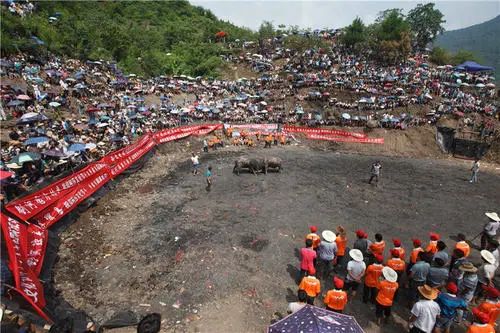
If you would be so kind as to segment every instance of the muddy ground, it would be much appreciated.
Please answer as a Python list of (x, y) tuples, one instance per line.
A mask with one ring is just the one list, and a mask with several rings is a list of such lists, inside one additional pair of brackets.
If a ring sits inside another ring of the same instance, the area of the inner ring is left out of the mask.
[[(189, 156), (192, 149), (184, 142), (163, 146), (142, 170), (122, 181), (63, 234), (54, 278), (61, 295), (75, 307), (84, 310), (100, 323), (122, 310), (131, 310), (140, 314), (156, 311), (163, 314), (163, 332), (264, 332), (275, 312), (286, 313), (287, 302), (295, 300), (298, 259), (297, 252), (310, 225), (333, 230), (339, 223), (347, 227), (350, 246), (354, 239), (354, 229), (365, 228), (372, 239), (375, 232), (381, 232), (389, 243), (392, 237), (401, 237), (407, 249), (413, 236), (425, 239), (429, 230), (439, 232), (451, 247), (454, 243), (451, 238), (460, 231), (472, 237), (479, 233), (485, 220), (484, 211), (500, 209), (500, 176), (494, 166), (480, 174), (478, 184), (470, 184), (467, 180), (470, 161), (382, 157), (382, 177), (378, 188), (367, 184), (370, 166), (376, 156), (341, 153), (333, 150), (337, 146), (297, 145), (267, 149), (238, 149), (229, 147), (202, 155), (203, 172), (209, 163), (214, 169), (214, 184), (211, 192), (206, 191), (203, 175), (191, 175)], [(361, 304), (360, 295), (350, 301), (346, 313), (354, 315), (367, 332), (401, 332), (410, 312), (404, 307), (404, 294), (395, 308), (395, 321), (381, 330), (374, 325), (374, 307)], [(284, 160), (284, 172), (256, 176), (246, 173), (237, 176), (232, 174), (233, 160), (240, 155), (254, 156), (258, 155), (279, 156)], [(332, 284), (328, 281), (322, 283), (325, 291)], [(192, 142), (197, 148), (200, 142)]]

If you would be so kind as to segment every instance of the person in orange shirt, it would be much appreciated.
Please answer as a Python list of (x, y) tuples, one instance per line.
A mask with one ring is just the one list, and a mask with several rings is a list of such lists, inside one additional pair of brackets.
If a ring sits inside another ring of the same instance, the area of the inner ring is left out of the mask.
[(382, 324), (382, 320), (385, 316), (386, 323), (391, 315), (391, 311), (395, 295), (399, 285), (396, 281), (398, 277), (397, 273), (389, 267), (383, 267), (382, 271), (383, 279), (379, 282), (377, 287), (378, 291), (376, 298), (376, 312), (377, 322), (379, 326)]
[(499, 299), (500, 295), (500, 291), (494, 287), (490, 286), (484, 286), (483, 288), (486, 292), (486, 297), (485, 301), (481, 303), (478, 307), (479, 310), (489, 315), (489, 325), (495, 326), (496, 322), (500, 315), (500, 301)]
[(321, 240), (320, 236), (316, 234), (317, 230), (317, 227), (315, 226), (310, 226), (310, 232), (306, 237), (306, 239), (311, 239), (313, 242), (313, 249), (316, 251), (321, 241)]
[(368, 266), (365, 273), (365, 277), (363, 293), (363, 303), (367, 303), (369, 299), (373, 304), (375, 304), (375, 300), (376, 292), (380, 277), (382, 276), (382, 270), (384, 266), (382, 265), (383, 261), (383, 256), (379, 254), (374, 255), (375, 262)]
[(405, 250), (401, 245), (401, 240), (396, 238), (392, 240), (394, 241), (393, 242), (394, 248), (395, 249), (399, 251), (400, 258), (404, 261), (405, 259)]
[(300, 283), (299, 288), (299, 290), (304, 290), (307, 294), (307, 303), (311, 305), (314, 305), (314, 301), (315, 297), (319, 294), (321, 289), (320, 282), (315, 276), (314, 274), (308, 274), (308, 275), (304, 277)]
[(472, 309), (473, 316), (473, 320), (471, 325), (467, 329), (466, 333), (495, 333), (495, 328), (491, 325), (488, 323), (490, 319), (488, 315), (477, 308), (477, 307)]
[(400, 257), (400, 253), (397, 249), (393, 249), (392, 248), (391, 253), (392, 258), (387, 261), (386, 266), (390, 267), (391, 268), (395, 271), (397, 272), (398, 277), (397, 281), (399, 283), (404, 272), (405, 272), (406, 264)]
[(430, 241), (428, 245), (425, 250), (427, 252), (429, 252), (433, 255), (438, 251), (437, 246), (437, 241), (440, 240), (440, 235), (436, 233), (431, 232), (429, 235), (430, 237)]
[(378, 254), (383, 256), (383, 255), (385, 248), (385, 240), (384, 242), (383, 237), (380, 233), (376, 233), (378, 234), (375, 234), (375, 242), (371, 244), (370, 243), (369, 249), (373, 257)]
[(335, 312), (342, 313), (346, 305), (348, 300), (346, 292), (342, 290), (344, 285), (344, 281), (338, 277), (334, 277), (333, 281), (334, 285), (334, 289), (328, 291), (324, 299), (325, 304), (327, 309)]
[(418, 239), (414, 239), (412, 240), (413, 244), (413, 248), (410, 254), (409, 262), (407, 266), (407, 274), (411, 268), (417, 261), (418, 253), (424, 251), (422, 247), (421, 246), (421, 241)]
[(337, 246), (336, 264), (335, 267), (338, 268), (336, 267), (342, 268), (344, 263), (344, 258), (347, 245), (347, 239), (346, 232), (343, 226), (338, 226), (336, 230), (337, 232), (337, 236), (335, 241)]
[(457, 235), (458, 241), (455, 246), (455, 248), (461, 250), (464, 254), (464, 258), (468, 257), (470, 253), (470, 247), (468, 243), (466, 241), (466, 237), (464, 234), (460, 233)]

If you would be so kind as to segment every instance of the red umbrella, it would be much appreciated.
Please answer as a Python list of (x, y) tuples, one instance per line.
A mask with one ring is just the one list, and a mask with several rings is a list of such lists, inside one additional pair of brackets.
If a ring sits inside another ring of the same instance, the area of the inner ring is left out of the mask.
[(95, 107), (90, 107), (85, 110), (89, 113), (98, 112), (101, 110)]
[(223, 38), (227, 36), (227, 33), (223, 31), (220, 31), (218, 32), (214, 35), (218, 38)]
[(0, 170), (0, 180), (3, 180), (8, 178), (14, 175), (14, 173), (8, 171)]
[(16, 98), (19, 100), (32, 100), (30, 99), (32, 98), (27, 95), (21, 94), (23, 95), (18, 95)]

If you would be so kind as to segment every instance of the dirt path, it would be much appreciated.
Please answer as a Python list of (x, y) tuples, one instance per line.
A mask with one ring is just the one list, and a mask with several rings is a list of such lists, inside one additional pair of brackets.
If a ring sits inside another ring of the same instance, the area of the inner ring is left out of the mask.
[[(323, 230), (342, 224), (349, 229), (349, 245), (354, 240), (353, 231), (361, 227), (366, 229), (372, 238), (375, 232), (381, 232), (387, 241), (398, 235), (408, 248), (411, 236), (425, 238), (429, 230), (438, 231), (451, 246), (451, 237), (461, 230), (472, 236), (479, 232), (484, 221), (483, 211), (499, 208), (500, 175), (483, 171), (478, 185), (467, 183), (468, 164), (455, 161), (382, 157), (383, 173), (379, 188), (366, 184), (370, 164), (376, 157), (314, 149), (302, 146), (274, 147), (270, 150), (254, 149), (238, 151), (231, 147), (202, 155), (203, 171), (209, 163), (214, 167), (214, 185), (211, 193), (206, 193), (203, 176), (191, 174), (188, 159), (191, 149), (183, 142), (163, 147), (142, 170), (119, 183), (113, 194), (104, 197), (63, 234), (59, 261), (55, 269), (56, 287), (74, 307), (84, 310), (99, 322), (109, 319), (116, 312), (129, 309), (141, 314), (154, 311), (162, 313), (164, 332), (263, 332), (276, 312), (285, 313), (287, 302), (293, 300), (297, 287), (294, 280), (298, 261), (297, 254), (309, 225), (314, 224)], [(280, 156), (284, 161), (285, 171), (266, 175), (232, 175), (233, 159), (240, 154)], [(374, 309), (362, 305), (358, 298), (351, 301), (346, 312), (354, 315), (367, 332), (378, 332), (373, 323)], [(384, 328), (383, 332), (400, 332), (409, 312), (404, 307), (396, 306), (396, 323)], [(331, 287), (328, 280), (323, 288)]]

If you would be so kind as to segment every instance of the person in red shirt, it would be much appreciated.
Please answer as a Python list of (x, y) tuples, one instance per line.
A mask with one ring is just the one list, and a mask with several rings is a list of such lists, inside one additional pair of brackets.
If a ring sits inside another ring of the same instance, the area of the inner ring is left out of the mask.
[(426, 252), (430, 252), (433, 255), (438, 251), (437, 246), (437, 241), (440, 240), (440, 235), (436, 233), (431, 232), (429, 235), (430, 239), (429, 243), (425, 250)]
[(397, 274), (394, 270), (389, 267), (384, 267), (382, 270), (383, 279), (379, 282), (377, 287), (378, 291), (376, 298), (376, 312), (377, 322), (379, 326), (382, 324), (382, 320), (385, 316), (385, 321), (387, 321), (391, 315), (391, 311), (395, 295), (399, 285), (396, 281), (397, 281)]
[(471, 325), (467, 329), (466, 333), (495, 333), (495, 329), (494, 326), (493, 326), (488, 323), (490, 319), (488, 315), (480, 310), (477, 307), (472, 309), (473, 316), (473, 320)]
[(317, 273), (314, 265), (314, 261), (317, 256), (316, 252), (312, 248), (313, 241), (310, 239), (306, 239), (305, 243), (306, 247), (305, 248), (301, 248), (300, 253), (300, 257), (301, 261), (300, 266), (300, 274), (299, 281), (301, 281), (308, 273), (313, 274)]
[(363, 303), (367, 303), (369, 299), (373, 304), (375, 304), (375, 298), (378, 284), (379, 280), (382, 275), (382, 270), (384, 266), (382, 264), (384, 259), (382, 255), (376, 253), (375, 258), (375, 262), (367, 267), (365, 274), (365, 277), (363, 293)]
[(334, 289), (328, 291), (324, 299), (325, 304), (327, 309), (335, 312), (342, 313), (346, 305), (348, 300), (346, 292), (342, 290), (344, 285), (344, 281), (338, 277), (334, 277), (333, 281), (334, 285)]
[(401, 240), (397, 238), (396, 237), (393, 241), (394, 249), (398, 250), (400, 258), (404, 261), (405, 259), (405, 254), (406, 256), (405, 250), (402, 246)]
[(314, 275), (315, 274), (309, 274), (303, 278), (299, 285), (299, 290), (304, 290), (307, 294), (307, 303), (311, 305), (314, 305), (314, 301), (316, 296), (320, 293), (321, 289), (320, 282)]

